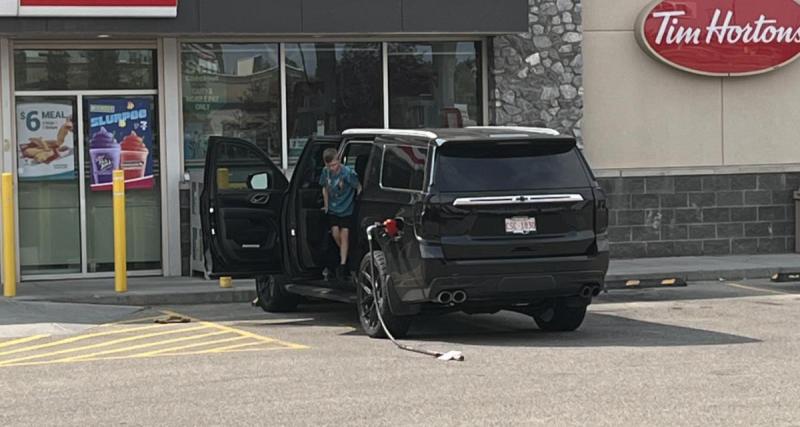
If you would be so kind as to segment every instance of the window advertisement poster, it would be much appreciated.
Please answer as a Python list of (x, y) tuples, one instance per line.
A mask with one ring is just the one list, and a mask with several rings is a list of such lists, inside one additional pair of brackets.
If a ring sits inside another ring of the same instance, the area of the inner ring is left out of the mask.
[(113, 171), (121, 168), (124, 172), (126, 189), (152, 189), (154, 185), (153, 168), (153, 140), (152, 125), (154, 118), (153, 100), (149, 98), (110, 98), (88, 100), (89, 128), (89, 152), (91, 167), (91, 191), (110, 191), (112, 187)]
[(63, 102), (21, 102), (17, 104), (18, 166), (19, 181), (68, 180), (75, 179), (75, 140), (73, 120), (74, 108), (70, 101)]

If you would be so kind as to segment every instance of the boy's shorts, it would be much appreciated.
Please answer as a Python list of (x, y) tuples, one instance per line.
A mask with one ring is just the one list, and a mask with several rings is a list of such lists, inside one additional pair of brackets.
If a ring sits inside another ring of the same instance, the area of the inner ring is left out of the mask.
[(328, 214), (328, 219), (330, 227), (336, 226), (340, 228), (353, 229), (354, 219), (352, 215), (348, 216), (342, 217), (332, 214)]

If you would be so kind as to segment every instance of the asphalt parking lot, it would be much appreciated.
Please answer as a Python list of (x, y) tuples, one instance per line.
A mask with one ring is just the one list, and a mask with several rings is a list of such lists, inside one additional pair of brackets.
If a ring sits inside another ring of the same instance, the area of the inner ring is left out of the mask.
[[(395, 349), (389, 342), (369, 339), (358, 330), (354, 308), (337, 304), (311, 304), (290, 315), (267, 314), (242, 304), (160, 307), (141, 309), (103, 306), (35, 305), (15, 307), (31, 314), (24, 320), (11, 321), (11, 306), (0, 306), (0, 347), (0, 425), (192, 425), (203, 424), (272, 425), (348, 425), (381, 424), (404, 425), (494, 425), (505, 424), (548, 425), (797, 425), (800, 421), (800, 342), (794, 321), (800, 313), (800, 284), (749, 281), (692, 283), (689, 287), (613, 291), (599, 297), (579, 332), (553, 335), (539, 331), (531, 319), (511, 312), (475, 316), (453, 315), (423, 319), (412, 328), (409, 344), (429, 349), (464, 351), (465, 362), (445, 362)], [(153, 320), (171, 315), (186, 317), (189, 323), (154, 324)]]

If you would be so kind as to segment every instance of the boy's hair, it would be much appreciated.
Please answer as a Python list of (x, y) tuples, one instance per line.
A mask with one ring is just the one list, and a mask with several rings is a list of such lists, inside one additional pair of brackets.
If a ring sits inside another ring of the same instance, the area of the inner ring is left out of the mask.
[(333, 161), (336, 158), (337, 154), (337, 150), (333, 148), (328, 148), (323, 151), (323, 160), (326, 165)]

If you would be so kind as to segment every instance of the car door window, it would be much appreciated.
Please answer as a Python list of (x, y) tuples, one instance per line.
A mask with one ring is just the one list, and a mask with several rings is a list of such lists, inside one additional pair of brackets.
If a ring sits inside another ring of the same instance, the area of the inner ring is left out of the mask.
[(352, 141), (347, 144), (343, 151), (341, 162), (353, 170), (358, 175), (359, 181), (363, 184), (366, 171), (366, 168), (372, 146), (371, 142)]
[(271, 189), (275, 180), (270, 170), (265, 170), (264, 163), (260, 154), (255, 148), (244, 145), (240, 145), (227, 144), (219, 147), (219, 151), (216, 164), (216, 179), (218, 192), (227, 192), (244, 190), (248, 189), (247, 184), (248, 178), (253, 175), (262, 174), (267, 174), (267, 190)]
[(381, 172), (381, 187), (387, 189), (406, 191), (422, 191), (423, 187), (428, 150), (427, 148), (404, 145), (386, 145), (384, 148)]

